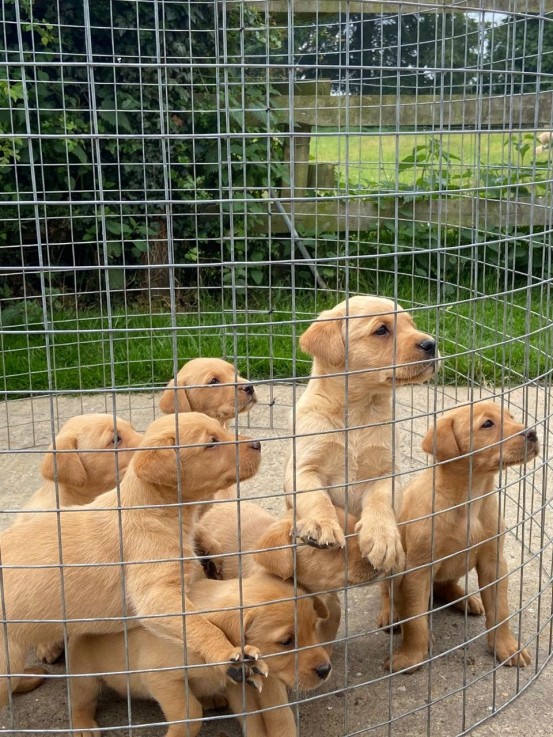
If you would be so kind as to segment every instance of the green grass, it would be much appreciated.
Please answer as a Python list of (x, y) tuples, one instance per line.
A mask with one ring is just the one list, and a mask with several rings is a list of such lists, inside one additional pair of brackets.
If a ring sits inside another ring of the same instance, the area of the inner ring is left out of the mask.
[[(338, 302), (342, 295), (330, 294), (316, 296), (300, 291), (293, 314), (289, 297), (280, 297), (272, 312), (268, 313), (266, 298), (248, 299), (248, 309), (241, 308), (234, 317), (231, 309), (222, 311), (218, 302), (203, 299), (200, 311), (177, 315), (174, 329), (169, 314), (148, 315), (136, 308), (131, 315), (115, 310), (111, 322), (92, 311), (57, 310), (47, 337), (40, 325), (13, 327), (0, 334), (2, 389), (11, 397), (52, 389), (60, 391), (105, 388), (144, 388), (163, 385), (173, 373), (173, 350), (176, 345), (179, 364), (197, 355), (231, 357), (237, 354), (239, 368), (252, 379), (289, 378), (309, 375), (310, 359), (297, 349), (297, 339), (316, 312)], [(405, 307), (415, 307), (417, 326), (437, 336), (441, 352), (445, 357), (441, 380), (448, 383), (517, 384), (530, 379), (537, 379), (552, 367), (552, 315), (545, 312), (552, 302), (541, 287), (499, 297), (489, 296), (466, 301), (472, 294), (462, 287), (448, 297), (450, 304), (437, 309), (433, 306), (439, 298), (425, 280), (402, 279), (398, 285), (398, 294)], [(394, 294), (393, 280), (380, 278), (380, 295)]]
[(534, 153), (534, 148), (539, 142), (530, 134), (518, 134), (514, 136), (501, 132), (482, 133), (460, 132), (448, 132), (441, 136), (422, 133), (408, 133), (377, 135), (319, 135), (315, 132), (311, 138), (310, 159), (317, 161), (335, 163), (342, 183), (348, 178), (350, 185), (356, 187), (395, 189), (399, 186), (411, 189), (419, 178), (429, 178), (429, 171), (423, 167), (424, 150), (420, 154), (416, 166), (397, 172), (397, 164), (410, 155), (415, 147), (428, 145), (431, 139), (441, 142), (441, 153), (435, 154), (433, 166), (438, 171), (452, 183), (464, 188), (492, 184), (497, 178), (510, 177), (512, 181), (533, 181), (550, 177), (551, 171), (549, 152)]

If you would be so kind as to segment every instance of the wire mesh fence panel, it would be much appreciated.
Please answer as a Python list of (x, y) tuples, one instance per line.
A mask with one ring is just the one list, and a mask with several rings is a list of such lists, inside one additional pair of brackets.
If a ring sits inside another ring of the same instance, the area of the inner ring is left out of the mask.
[(33, 2), (3, 2), (0, 71), (0, 350), (1, 554), (0, 734), (221, 735), (331, 737), (465, 734), (506, 706), (517, 716), (517, 698), (541, 673), (551, 657), (551, 487), (552, 265), (553, 5), (547, 0), (484, 0), (450, 3), (251, 0), (219, 3), (167, 0)]

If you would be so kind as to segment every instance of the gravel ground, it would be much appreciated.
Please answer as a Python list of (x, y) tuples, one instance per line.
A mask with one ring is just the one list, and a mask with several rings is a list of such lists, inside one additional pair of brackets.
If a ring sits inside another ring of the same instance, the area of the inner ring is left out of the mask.
[[(478, 737), (552, 734), (549, 719), (553, 678), (550, 667), (533, 684), (529, 683), (546, 662), (551, 635), (551, 593), (550, 589), (552, 516), (550, 507), (542, 514), (543, 495), (550, 499), (553, 484), (545, 463), (552, 448), (546, 442), (541, 459), (524, 479), (512, 469), (505, 478), (507, 524), (516, 528), (506, 539), (506, 554), (512, 574), (510, 581), (511, 612), (522, 610), (512, 621), (532, 652), (532, 666), (522, 671), (496, 667), (487, 649), (482, 618), (469, 618), (446, 608), (433, 616), (434, 647), (432, 663), (412, 675), (387, 675), (382, 663), (392, 647), (390, 636), (374, 628), (378, 609), (378, 587), (366, 586), (348, 590), (344, 597), (344, 612), (339, 643), (334, 651), (332, 676), (320, 691), (290, 696), (298, 702), (299, 737), (343, 737), (360, 734), (394, 737), (421, 735), (448, 737), (461, 734), (507, 704), (506, 709), (472, 731)], [(4, 422), (0, 429), (0, 448), (7, 450), (1, 457), (3, 483), (0, 525), (7, 525), (11, 516), (7, 510), (17, 510), (38, 486), (40, 455), (49, 442), (53, 416), (56, 428), (73, 414), (90, 411), (112, 411), (112, 397), (106, 393), (25, 400), (4, 403)], [(290, 411), (295, 391), (287, 384), (259, 386), (260, 403), (245, 423), (249, 433), (264, 440), (262, 469), (256, 478), (241, 487), (242, 496), (260, 498), (264, 506), (277, 514), (284, 506), (280, 496)], [(69, 727), (63, 663), (50, 668), (57, 678), (49, 679), (38, 691), (16, 698), (13, 718), (7, 709), (0, 713), (0, 725), (3, 734), (60, 734)], [(450, 387), (421, 387), (400, 390), (397, 403), (401, 466), (405, 472), (422, 467), (425, 461), (419, 441), (427, 426), (426, 412), (452, 405), (469, 397), (468, 390)], [(117, 396), (117, 413), (142, 430), (154, 418), (155, 396), (139, 393)], [(515, 417), (523, 417), (523, 407), (530, 421), (541, 419), (552, 399), (536, 388), (507, 393)], [(98, 721), (105, 728), (129, 723), (126, 701), (107, 694), (100, 704)], [(200, 737), (238, 737), (238, 724), (224, 712), (209, 712)], [(148, 725), (163, 719), (156, 704), (133, 701), (131, 723)], [(132, 728), (118, 727), (108, 734), (159, 737), (165, 733), (165, 727)], [(544, 544), (548, 544), (542, 556), (536, 555)], [(478, 397), (491, 394), (479, 389)], [(544, 437), (543, 425), (537, 431)], [(529, 685), (526, 693), (516, 696)]]

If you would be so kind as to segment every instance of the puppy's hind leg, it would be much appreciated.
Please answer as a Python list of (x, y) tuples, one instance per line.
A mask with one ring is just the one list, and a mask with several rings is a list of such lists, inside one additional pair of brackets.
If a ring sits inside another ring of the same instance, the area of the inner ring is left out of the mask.
[(384, 580), (380, 582), (381, 606), (377, 622), (377, 627), (380, 629), (384, 629), (388, 634), (392, 631), (399, 631), (399, 626), (397, 623), (396, 606), (392, 608), (391, 597), (391, 586), (395, 585), (396, 591), (399, 586), (399, 581), (394, 579), (395, 583), (394, 584), (389, 580)]
[(60, 658), (64, 651), (64, 642), (63, 641), (53, 641), (41, 643), (37, 645), (37, 658), (42, 661), (51, 664), (55, 662)]
[(40, 687), (44, 681), (44, 675), (47, 675), (47, 671), (43, 668), (39, 666), (30, 666), (24, 670), (27, 675), (19, 680), (15, 688), (13, 689), (13, 693), (18, 694), (28, 693), (33, 691)]
[[(203, 708), (198, 700), (192, 692), (191, 688), (187, 688), (181, 669), (177, 671), (152, 672), (143, 674), (143, 678), (147, 684), (150, 694), (158, 703), (169, 725), (165, 737), (197, 737), (202, 725)], [(198, 720), (190, 722), (185, 720)]]
[[(262, 714), (258, 711), (261, 707), (258, 694), (254, 693), (253, 689), (247, 687), (243, 688), (242, 684), (232, 684), (227, 686), (225, 691), (230, 709), (236, 716), (241, 725), (243, 734), (247, 737), (273, 737), (267, 731)], [(294, 733), (289, 736), (294, 737)]]
[(79, 676), (80, 673), (90, 673), (93, 660), (89, 655), (88, 648), (95, 645), (90, 645), (87, 637), (74, 637), (70, 643), (69, 664), (70, 671), (69, 682), (71, 701), (71, 719), (75, 737), (97, 737), (98, 733), (89, 731), (98, 727), (95, 717), (98, 699), (102, 686), (101, 677), (93, 676)]
[(484, 614), (484, 607), (479, 596), (473, 595), (467, 596), (465, 591), (457, 581), (442, 581), (440, 582), (434, 582), (433, 586), (434, 596), (438, 599), (446, 603), (451, 603), (453, 607), (463, 612), (466, 612), (471, 615), (478, 616)]
[[(6, 654), (3, 633), (0, 636), (0, 707), (4, 706), (8, 703), (10, 691), (22, 693), (26, 691), (22, 678), (16, 675), (12, 676), (9, 674), (21, 674), (25, 672), (24, 668), (26, 656), (25, 648), (19, 644), (14, 642), (9, 642), (9, 660), (6, 664)], [(33, 690), (32, 688), (27, 690)]]
[(295, 720), (292, 708), (289, 706), (286, 685), (276, 678), (269, 677), (266, 682), (261, 693), (255, 696), (260, 709), (266, 709), (261, 715), (264, 722), (267, 733), (271, 737), (296, 737), (297, 733)]

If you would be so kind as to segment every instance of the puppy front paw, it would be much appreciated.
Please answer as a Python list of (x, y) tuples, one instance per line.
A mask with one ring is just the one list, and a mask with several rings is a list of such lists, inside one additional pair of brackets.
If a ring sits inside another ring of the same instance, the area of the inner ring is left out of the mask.
[(510, 667), (514, 666), (521, 667), (525, 667), (531, 663), (531, 657), (527, 650), (523, 648), (521, 649), (519, 644), (510, 633), (502, 638), (496, 637), (495, 642), (495, 649), (493, 641), (490, 642), (490, 649), (495, 652), (496, 657), (504, 665)]
[(482, 601), (480, 597), (476, 595), (470, 595), (464, 600), (460, 601), (455, 604), (455, 608), (463, 612), (473, 616), (480, 616), (484, 614), (485, 610)]
[(72, 734), (75, 737), (97, 737), (100, 733), (97, 731), (88, 731), (91, 730), (97, 730), (99, 726), (95, 720), (91, 718), (73, 718), (73, 724), (74, 730)]
[(229, 658), (231, 665), (226, 667), (226, 674), (231, 681), (235, 683), (240, 683), (245, 682), (250, 686), (260, 692), (262, 691), (263, 679), (267, 677), (269, 673), (269, 669), (266, 663), (260, 657), (260, 652), (257, 648), (247, 645), (243, 648), (236, 648)]
[(397, 632), (400, 628), (398, 624), (395, 615), (392, 616), (391, 608), (388, 604), (388, 606), (382, 606), (377, 620), (377, 626), (379, 629), (383, 629), (388, 632), (392, 631)]
[(328, 518), (306, 518), (297, 520), (295, 530), (295, 537), (301, 539), (304, 543), (314, 547), (325, 549), (330, 548), (344, 548), (345, 544), (345, 536), (343, 531), (336, 519)]
[(64, 643), (63, 642), (49, 642), (37, 644), (37, 657), (41, 662), (52, 663), (57, 661), (64, 651)]
[(378, 526), (373, 525), (361, 519), (357, 524), (355, 530), (358, 534), (361, 554), (366, 558), (376, 570), (386, 572), (403, 569), (405, 564), (405, 554), (403, 549), (399, 532), (395, 523)]
[(208, 557), (201, 557), (199, 560), (206, 578), (214, 580), (223, 580), (224, 577), (223, 572), (223, 563), (222, 559), (215, 559)]
[(386, 670), (394, 672), (403, 671), (407, 673), (412, 673), (419, 669), (425, 660), (427, 652), (421, 651), (400, 649), (394, 653), (391, 659), (387, 659), (385, 663)]

